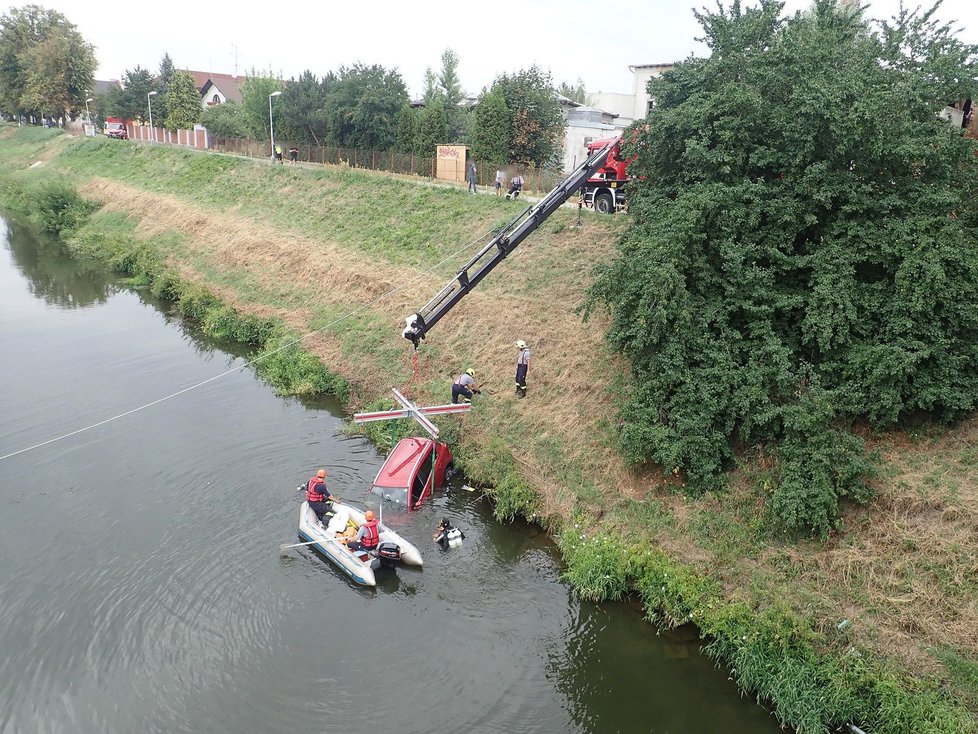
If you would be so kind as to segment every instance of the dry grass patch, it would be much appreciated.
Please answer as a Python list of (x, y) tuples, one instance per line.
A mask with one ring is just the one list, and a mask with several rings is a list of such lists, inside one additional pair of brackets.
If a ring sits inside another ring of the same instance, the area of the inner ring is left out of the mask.
[[(593, 437), (616, 419), (609, 395), (611, 374), (625, 370), (625, 362), (609, 353), (603, 339), (607, 324), (599, 317), (586, 327), (575, 312), (590, 277), (590, 264), (610, 254), (613, 245), (604, 226), (592, 225), (544, 235), (542, 241), (515, 253), (442, 321), (429, 339), (436, 347), (422, 346), (417, 383), (446, 382), (464, 366), (473, 365), (494, 394), (479, 404), (491, 416), (483, 426), (467, 434), (477, 442), (495, 434), (518, 434), (510, 444), (524, 475), (542, 495), (545, 514), (567, 518), (575, 506), (578, 487), (568, 485), (567, 467), (580, 467), (601, 494), (611, 499), (623, 492), (635, 496), (648, 491), (648, 477), (632, 476), (611, 446), (596, 446)], [(404, 317), (424, 304), (443, 282), (444, 274), (430, 275), (325, 242), (290, 234), (251, 219), (200, 210), (185, 201), (140, 190), (103, 178), (83, 186), (84, 194), (102, 202), (108, 211), (119, 210), (135, 217), (141, 237), (176, 231), (186, 236), (182, 253), (169, 259), (194, 280), (204, 280), (207, 267), (228, 277), (246, 277), (265, 294), (297, 293), (295, 302), (267, 304), (227, 283), (217, 285), (222, 298), (246, 313), (278, 315), (298, 331), (309, 332), (317, 306), (345, 308), (352, 304), (371, 304), (364, 315), (376, 320), (396, 344)], [(409, 342), (403, 342), (403, 361), (396, 365), (375, 356), (360, 354), (351, 362), (338, 335), (324, 331), (306, 340), (304, 345), (352, 383), (363, 401), (383, 395), (391, 382), (403, 385), (411, 375)], [(533, 350), (528, 399), (518, 402), (512, 394), (517, 338), (525, 339)], [(460, 256), (440, 270), (451, 272), (465, 256)], [(488, 222), (475, 222), (473, 228), (488, 228)], [(402, 290), (381, 298), (396, 285)], [(442, 402), (448, 395), (430, 396)]]

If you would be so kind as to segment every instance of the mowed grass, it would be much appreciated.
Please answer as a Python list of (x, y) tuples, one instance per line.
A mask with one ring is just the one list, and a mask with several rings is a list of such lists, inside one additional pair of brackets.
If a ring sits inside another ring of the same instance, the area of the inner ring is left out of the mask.
[(375, 172), (332, 166), (274, 166), (249, 159), (98, 138), (71, 145), (57, 158), (56, 168), (75, 178), (103, 176), (149, 192), (179, 197), (198, 206), (270, 225), (283, 233), (293, 233), (381, 258), (393, 264), (427, 268), (465, 244), (480, 239), (519, 213), (526, 205), (489, 196), (473, 197), (458, 187), (430, 186)]

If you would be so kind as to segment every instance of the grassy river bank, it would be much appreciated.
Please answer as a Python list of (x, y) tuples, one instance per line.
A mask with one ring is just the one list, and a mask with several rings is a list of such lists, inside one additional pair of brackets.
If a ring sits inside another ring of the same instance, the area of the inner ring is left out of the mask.
[[(583, 325), (576, 314), (594, 264), (609, 257), (623, 221), (588, 215), (577, 229), (575, 212), (559, 211), (430, 334), (414, 372), (410, 345), (398, 336), (404, 317), (422, 305), (473, 251), (469, 245), (519, 212), (521, 205), (369, 172), (337, 168), (274, 167), (242, 159), (105, 140), (74, 139), (50, 130), (6, 127), (0, 133), (0, 204), (29, 213), (45, 228), (60, 230), (78, 256), (97, 257), (165, 299), (211, 334), (252, 343), (260, 356), (256, 369), (282, 393), (337, 393), (352, 409), (385, 404), (388, 385), (406, 386), (419, 401), (445, 402), (453, 375), (471, 365), (488, 388), (469, 417), (443, 424), (463, 470), (492, 497), (499, 520), (525, 515), (550, 529), (567, 560), (566, 578), (581, 595), (595, 600), (638, 596), (656, 625), (697, 625), (709, 654), (726, 666), (746, 691), (771, 704), (779, 717), (801, 732), (822, 732), (851, 721), (869, 732), (972, 732), (978, 703), (978, 568), (975, 564), (978, 426), (974, 420), (949, 433), (925, 426), (913, 433), (870, 438), (881, 455), (877, 501), (847, 513), (844, 531), (824, 542), (792, 542), (771, 532), (763, 511), (772, 471), (761, 451), (746, 452), (725, 493), (690, 501), (657, 471), (625, 467), (616, 450), (616, 387), (627, 378), (627, 364), (606, 349), (602, 320)], [(514, 339), (526, 339), (535, 352), (527, 400), (516, 401), (511, 389)], [(383, 448), (394, 438), (384, 426), (372, 436)], [(299, 346), (281, 347), (314, 330)]]

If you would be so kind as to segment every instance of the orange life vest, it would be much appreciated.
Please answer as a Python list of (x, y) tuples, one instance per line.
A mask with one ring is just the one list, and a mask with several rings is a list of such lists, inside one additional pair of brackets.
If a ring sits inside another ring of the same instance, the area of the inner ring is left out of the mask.
[[(326, 491), (325, 485), (323, 479), (318, 477), (311, 477), (307, 486), (307, 502), (323, 502), (326, 498), (326, 494), (322, 493)], [(319, 491), (320, 486), (322, 488), (323, 492)]]
[(378, 521), (375, 519), (369, 521), (365, 521), (362, 526), (365, 530), (363, 537), (362, 535), (361, 544), (366, 548), (375, 548), (379, 543)]

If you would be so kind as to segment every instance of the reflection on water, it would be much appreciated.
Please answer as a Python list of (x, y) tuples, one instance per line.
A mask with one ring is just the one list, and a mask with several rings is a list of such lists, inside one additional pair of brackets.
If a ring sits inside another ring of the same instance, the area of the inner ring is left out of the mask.
[[(774, 734), (778, 729), (762, 709), (740, 698), (732, 684), (688, 642), (659, 638), (630, 606), (582, 604), (560, 582), (561, 564), (549, 539), (532, 525), (495, 523), (486, 500), (455, 485), (418, 512), (385, 518), (423, 551), (426, 566), (380, 577), (378, 590), (361, 590), (315, 553), (301, 547), (282, 556), (277, 547), (295, 539), (300, 495), (294, 488), (319, 466), (329, 466), (332, 491), (362, 502), (383, 458), (363, 439), (344, 435), (336, 406), (279, 399), (246, 369), (133, 416), (0, 463), (0, 732), (321, 732), (372, 728), (406, 734), (436, 731), (609, 734), (616, 732)], [(0, 455), (68, 432), (243, 365), (240, 351), (230, 353), (159, 309), (146, 293), (120, 288), (110, 276), (60, 255), (56, 242), (32, 243), (30, 234), (13, 226), (0, 257)], [(431, 532), (443, 514), (466, 532), (463, 547), (443, 553), (431, 543)]]
[(61, 243), (55, 238), (43, 237), (29, 228), (14, 221), (0, 219), (0, 238), (6, 239), (14, 264), (23, 275), (33, 295), (44, 300), (47, 304), (67, 309), (82, 308), (104, 303), (117, 289), (116, 280), (101, 263), (89, 260), (72, 259), (65, 256)]

